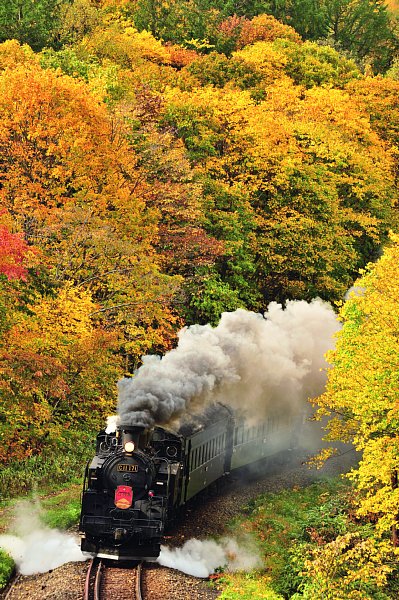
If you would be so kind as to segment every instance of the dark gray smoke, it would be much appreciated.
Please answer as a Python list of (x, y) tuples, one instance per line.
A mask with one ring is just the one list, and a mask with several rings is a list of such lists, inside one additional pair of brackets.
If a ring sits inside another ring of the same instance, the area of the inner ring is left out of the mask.
[(143, 363), (133, 378), (121, 379), (118, 384), (119, 395), (118, 408), (120, 421), (125, 424), (134, 424), (150, 427), (156, 424), (165, 424), (177, 419), (185, 411), (197, 412), (213, 402), (220, 402), (245, 411), (247, 417), (260, 417), (277, 404), (286, 403), (287, 407), (296, 406), (298, 402), (321, 393), (325, 382), (325, 352), (333, 346), (333, 334), (339, 327), (334, 311), (329, 304), (317, 299), (309, 303), (302, 301), (288, 301), (285, 310), (278, 303), (271, 303), (264, 315), (240, 309), (234, 312), (223, 314), (217, 327), (193, 325), (180, 331), (177, 347), (162, 357), (154, 356), (143, 356)]

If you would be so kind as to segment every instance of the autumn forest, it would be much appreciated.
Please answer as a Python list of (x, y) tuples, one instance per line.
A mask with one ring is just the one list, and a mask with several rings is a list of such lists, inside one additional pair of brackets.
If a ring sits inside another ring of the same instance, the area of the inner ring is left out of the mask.
[[(369, 0), (250, 0), (243, 2), (156, 0), (3, 0), (0, 4), (0, 415), (0, 465), (7, 466), (45, 460), (54, 452), (82, 444), (82, 431), (90, 437), (115, 406), (117, 378), (138, 368), (142, 354), (163, 353), (175, 345), (177, 332), (188, 323), (217, 323), (222, 312), (243, 308), (262, 313), (270, 301), (321, 298), (340, 308), (348, 289), (362, 276), (373, 292), (340, 310), (350, 324), (336, 350), (337, 371), (320, 403), (320, 412), (345, 415), (331, 424), (331, 438), (375, 440), (359, 479), (359, 494), (376, 477), (374, 460), (387, 440), (397, 439), (397, 406), (391, 381), (398, 381), (397, 346), (398, 312), (390, 285), (397, 285), (397, 238), (390, 233), (398, 230), (399, 118), (399, 27), (395, 4)], [(399, 466), (399, 441), (392, 448), (385, 492), (373, 506), (367, 491), (360, 510), (380, 520), (383, 544), (373, 551), (380, 564), (392, 564), (398, 491), (391, 478)], [(364, 385), (357, 379), (377, 338), (390, 367), (391, 383), (365, 415)], [(371, 314), (374, 306), (383, 320), (365, 333), (360, 314)], [(342, 394), (343, 384), (350, 376), (359, 411)], [(377, 292), (383, 288), (391, 299), (389, 312)], [(372, 429), (378, 414), (385, 424)], [(363, 348), (361, 357), (353, 354), (355, 345)]]

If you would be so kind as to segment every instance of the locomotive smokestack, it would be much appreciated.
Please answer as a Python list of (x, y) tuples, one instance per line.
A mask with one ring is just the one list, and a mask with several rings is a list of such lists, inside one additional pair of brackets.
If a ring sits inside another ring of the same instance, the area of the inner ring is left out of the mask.
[(127, 451), (132, 451), (130, 444), (134, 443), (134, 449), (136, 449), (144, 447), (146, 438), (145, 434), (146, 432), (145, 428), (141, 426), (129, 425), (125, 425), (121, 424), (120, 429), (122, 432), (122, 444), (123, 448)]

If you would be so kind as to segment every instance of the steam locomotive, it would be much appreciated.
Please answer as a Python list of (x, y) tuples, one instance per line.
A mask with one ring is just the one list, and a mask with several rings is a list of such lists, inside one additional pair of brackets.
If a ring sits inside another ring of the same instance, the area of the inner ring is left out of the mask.
[(298, 430), (298, 418), (288, 411), (283, 414), (273, 415), (255, 424), (248, 423), (226, 406), (219, 404), (208, 409), (207, 413), (191, 422), (185, 424), (175, 431), (161, 427), (146, 430), (142, 427), (121, 424), (114, 433), (107, 434), (105, 430), (98, 433), (95, 456), (87, 466), (84, 479), (80, 522), (81, 548), (83, 552), (114, 560), (153, 560), (158, 557), (162, 538), (166, 526), (183, 506), (192, 498), (225, 475), (239, 468), (259, 460), (275, 456), (291, 446)]

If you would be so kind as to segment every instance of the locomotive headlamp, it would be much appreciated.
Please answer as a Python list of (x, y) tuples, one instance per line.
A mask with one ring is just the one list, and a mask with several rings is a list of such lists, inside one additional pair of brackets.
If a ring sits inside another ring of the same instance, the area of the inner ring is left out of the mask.
[(127, 441), (124, 446), (124, 448), (125, 452), (130, 453), (134, 452), (135, 446), (134, 442), (130, 441)]

